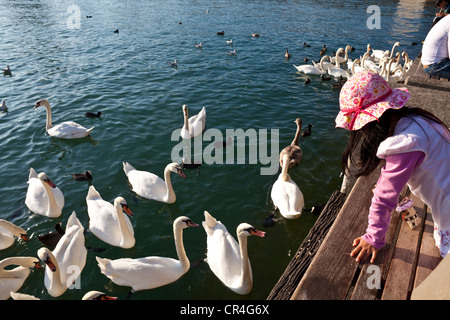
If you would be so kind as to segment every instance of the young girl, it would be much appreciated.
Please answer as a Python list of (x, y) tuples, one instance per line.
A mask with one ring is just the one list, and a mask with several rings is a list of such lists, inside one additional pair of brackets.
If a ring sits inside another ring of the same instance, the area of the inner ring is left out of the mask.
[[(399, 194), (407, 183), (412, 193), (420, 197), (431, 210), (435, 226), (435, 240), (443, 258), (450, 250), (450, 132), (446, 125), (432, 114), (422, 109), (404, 107), (410, 96), (406, 88), (391, 89), (386, 81), (376, 73), (369, 71), (357, 73), (345, 83), (340, 93), (340, 111), (336, 119), (336, 127), (351, 130), (350, 138), (342, 159), (343, 172), (348, 172), (349, 161), (358, 166), (356, 177), (369, 175), (379, 164), (382, 159), (386, 160), (375, 188), (369, 212), (368, 227), (364, 235), (354, 240), (351, 255), (358, 262), (365, 261), (368, 257), (373, 264), (378, 251), (385, 245), (385, 236), (390, 220), (390, 215), (399, 200)], [(358, 149), (358, 154), (353, 153)]]

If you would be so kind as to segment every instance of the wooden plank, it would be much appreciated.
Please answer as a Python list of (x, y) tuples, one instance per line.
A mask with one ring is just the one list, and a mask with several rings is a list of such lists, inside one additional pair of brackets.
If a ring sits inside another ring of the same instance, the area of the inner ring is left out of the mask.
[(437, 247), (433, 236), (434, 226), (430, 209), (426, 206), (426, 219), (424, 228), (422, 238), (419, 257), (416, 270), (416, 275), (414, 281), (414, 288), (420, 285), (437, 266), (442, 259), (440, 255), (439, 249)]
[(347, 197), (347, 194), (335, 191), (331, 196), (326, 205), (313, 226), (299, 247), (295, 255), (290, 262), (282, 275), (272, 290), (267, 299), (268, 300), (289, 300), (318, 250), (320, 246), (334, 222)]
[[(393, 210), (390, 223), (386, 235), (386, 245), (379, 251), (373, 264), (369, 263), (364, 263), (362, 266), (361, 271), (356, 282), (355, 287), (349, 298), (352, 300), (373, 300), (378, 299), (381, 294), (384, 282), (385, 282), (392, 257), (395, 247), (399, 229), (399, 225), (402, 221), (399, 212)], [(409, 190), (405, 186), (400, 195), (401, 200), (406, 195)], [(377, 288), (376, 286), (378, 286), (378, 280), (381, 287)], [(380, 276), (379, 280), (374, 278)]]
[(381, 299), (384, 300), (408, 300), (410, 295), (412, 280), (415, 274), (415, 269), (417, 261), (417, 253), (424, 223), (425, 214), (423, 208), (420, 204), (422, 203), (418, 198), (411, 194), (411, 198), (414, 202), (414, 208), (422, 222), (415, 228), (411, 229), (406, 222), (402, 222), (396, 245), (383, 292)]
[(354, 239), (362, 235), (367, 226), (367, 216), (371, 201), (372, 195), (371, 191), (377, 180), (379, 175), (380, 167), (367, 177), (360, 177), (355, 184), (333, 225), (329, 231), (324, 241), (292, 296), (291, 300), (343, 300), (346, 296), (358, 267), (358, 263), (352, 258), (349, 255), (352, 249), (352, 243)]

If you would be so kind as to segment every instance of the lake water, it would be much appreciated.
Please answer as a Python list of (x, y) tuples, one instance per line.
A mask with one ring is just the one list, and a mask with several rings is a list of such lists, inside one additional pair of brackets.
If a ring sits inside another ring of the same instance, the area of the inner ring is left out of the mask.
[[(183, 1), (177, 0), (81, 1), (50, 1), (0, 0), (0, 67), (10, 66), (13, 76), (0, 76), (0, 99), (5, 99), (10, 111), (0, 114), (0, 191), (2, 195), (0, 217), (23, 227), (31, 237), (30, 242), (16, 241), (13, 246), (0, 252), (0, 260), (8, 256), (35, 255), (40, 246), (37, 236), (51, 231), (56, 222), (65, 224), (73, 210), (87, 230), (89, 222), (85, 198), (90, 183), (74, 181), (69, 174), (90, 170), (94, 177), (91, 183), (107, 202), (123, 195), (135, 215), (131, 220), (136, 234), (136, 245), (128, 250), (107, 245), (88, 231), (85, 235), (87, 246), (105, 249), (102, 253), (89, 250), (86, 265), (75, 288), (67, 291), (57, 299), (80, 299), (88, 290), (99, 290), (124, 299), (130, 288), (116, 285), (100, 273), (94, 256), (110, 258), (157, 256), (176, 257), (172, 231), (172, 220), (184, 214), (200, 225), (205, 210), (224, 223), (233, 235), (238, 224), (244, 221), (267, 233), (265, 238), (249, 237), (248, 250), (253, 270), (254, 286), (250, 294), (243, 296), (233, 293), (218, 280), (205, 263), (199, 263), (206, 255), (206, 235), (202, 227), (184, 230), (184, 242), (187, 254), (193, 266), (180, 280), (161, 288), (136, 292), (131, 299), (266, 299), (318, 216), (306, 211), (298, 220), (286, 220), (276, 213), (278, 218), (273, 226), (263, 226), (264, 219), (274, 211), (269, 190), (279, 174), (261, 175), (261, 168), (269, 168), (259, 153), (254, 164), (249, 147), (244, 158), (226, 163), (204, 163), (198, 171), (188, 171), (186, 180), (172, 173), (172, 181), (177, 198), (173, 205), (142, 199), (132, 192), (122, 168), (123, 161), (161, 176), (166, 165), (172, 161), (172, 150), (180, 141), (170, 137), (183, 123), (182, 105), (187, 104), (194, 115), (205, 105), (207, 116), (207, 128), (225, 134), (227, 129), (255, 130), (259, 143), (265, 130), (269, 135), (268, 155), (272, 147), (277, 152), (292, 141), (296, 129), (294, 119), (302, 117), (304, 128), (309, 122), (314, 125), (312, 135), (302, 142), (304, 157), (300, 166), (289, 172), (303, 192), (307, 208), (326, 202), (334, 191), (340, 188), (340, 158), (346, 143), (347, 133), (334, 127), (339, 91), (316, 76), (309, 76), (311, 83), (305, 86), (306, 76), (296, 72), (293, 64), (303, 64), (305, 56), (318, 61), (320, 51), (325, 44), (330, 52), (350, 44), (356, 50), (349, 55), (353, 59), (363, 55), (369, 42), (375, 49), (390, 50), (395, 41), (400, 41), (399, 52), (406, 51), (412, 59), (418, 55), (435, 11), (434, 2), (410, 1), (377, 1), (380, 12), (380, 29), (369, 29), (366, 22), (372, 15), (366, 11), (371, 2), (363, 1), (250, 1), (214, 0)], [(30, 167), (48, 175), (64, 193), (65, 205), (61, 217), (53, 219), (31, 213), (24, 204)], [(38, 99), (47, 99), (52, 107), (54, 124), (71, 119), (87, 127), (95, 126), (91, 138), (69, 141), (49, 137), (45, 130), (45, 108), (32, 108)], [(35, 270), (19, 291), (44, 299), (53, 299), (44, 287), (44, 271)], [(86, 118), (84, 112), (103, 112), (102, 118)], [(225, 42), (232, 39), (236, 56), (229, 55), (230, 46)], [(178, 59), (178, 68), (171, 67), (168, 62)], [(287, 47), (292, 56), (286, 61), (284, 54)], [(204, 141), (200, 155), (211, 142)], [(202, 50), (195, 47), (197, 42), (203, 42)], [(279, 132), (279, 142), (271, 133)], [(252, 37), (254, 32), (260, 32), (260, 38)], [(312, 47), (302, 48), (305, 41)], [(224, 36), (215, 35), (224, 30)]]

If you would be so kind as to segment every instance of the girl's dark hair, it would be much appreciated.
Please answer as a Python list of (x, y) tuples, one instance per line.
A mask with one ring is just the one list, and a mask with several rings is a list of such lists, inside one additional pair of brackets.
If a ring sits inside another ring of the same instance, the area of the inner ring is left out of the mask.
[(433, 114), (421, 108), (414, 108), (404, 107), (399, 109), (389, 109), (385, 111), (378, 121), (372, 121), (359, 130), (352, 131), (349, 137), (349, 141), (342, 157), (342, 164), (343, 172), (347, 174), (349, 170), (350, 161), (352, 164), (352, 168), (357, 167), (356, 171), (353, 170), (355, 177), (366, 176), (376, 169), (381, 160), (376, 156), (377, 150), (381, 142), (393, 135), (395, 126), (400, 118), (407, 115), (418, 115), (435, 122), (443, 125), (447, 128), (445, 124)]

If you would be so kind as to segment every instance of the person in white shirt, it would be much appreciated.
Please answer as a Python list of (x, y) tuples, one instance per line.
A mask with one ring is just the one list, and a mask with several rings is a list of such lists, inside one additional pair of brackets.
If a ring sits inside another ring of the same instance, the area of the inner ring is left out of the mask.
[(421, 60), (424, 70), (428, 75), (443, 78), (450, 79), (450, 62), (449, 58), (450, 46), (450, 15), (447, 15), (432, 27), (427, 35), (423, 44)]

